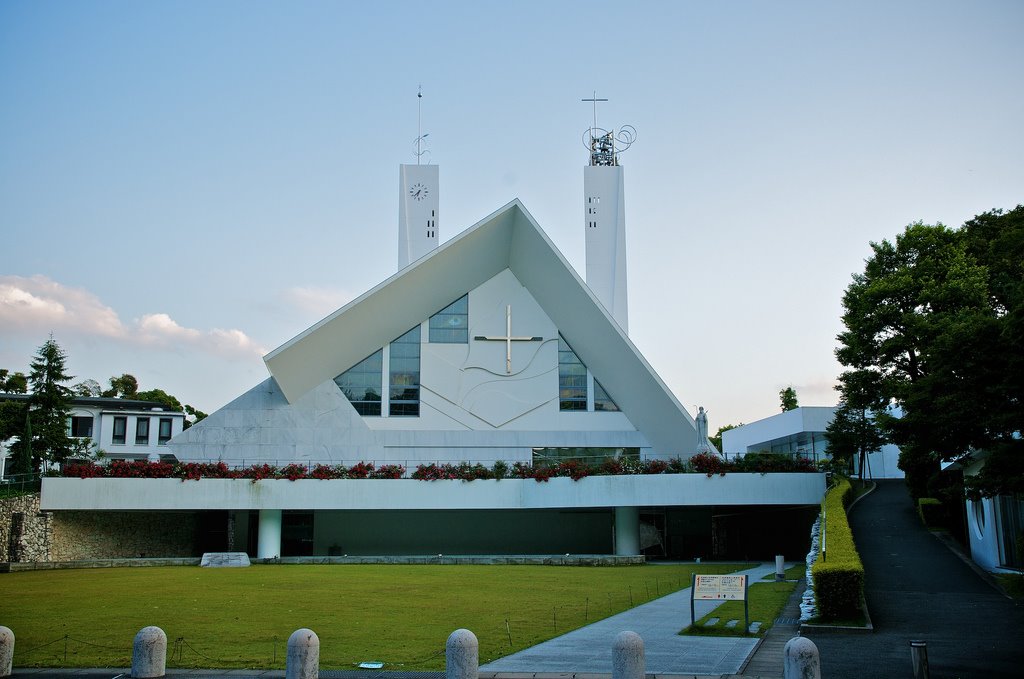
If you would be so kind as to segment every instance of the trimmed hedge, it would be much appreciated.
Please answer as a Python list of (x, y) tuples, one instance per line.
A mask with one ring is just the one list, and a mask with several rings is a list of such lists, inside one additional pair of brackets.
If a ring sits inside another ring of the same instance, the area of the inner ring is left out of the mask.
[(942, 528), (947, 527), (948, 523), (946, 510), (939, 499), (933, 498), (919, 498), (918, 503), (918, 512), (921, 519), (927, 528)]
[(854, 494), (849, 481), (845, 480), (827, 492), (823, 504), (825, 519), (823, 525), (825, 553), (823, 558), (817, 560), (811, 570), (819, 617), (825, 620), (834, 620), (859, 616), (863, 596), (864, 572), (846, 516), (846, 508)]

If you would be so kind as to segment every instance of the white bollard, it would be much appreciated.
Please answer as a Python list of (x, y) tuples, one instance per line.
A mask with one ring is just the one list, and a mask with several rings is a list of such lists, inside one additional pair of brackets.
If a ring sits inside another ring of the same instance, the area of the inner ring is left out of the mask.
[(0, 626), (0, 677), (10, 677), (12, 673), (15, 638), (12, 630), (4, 626)]
[(311, 629), (302, 628), (292, 633), (287, 642), (286, 673), (286, 679), (317, 679), (319, 670), (319, 651), (320, 643), (318, 637)]
[(910, 644), (913, 675), (914, 679), (929, 679), (929, 671), (927, 649), (927, 645), (925, 641), (919, 640), (912, 640)]
[(775, 560), (775, 577), (776, 581), (781, 581), (785, 579), (784, 555), (776, 555)]
[(820, 660), (818, 649), (814, 643), (809, 639), (801, 637), (794, 637), (784, 646), (784, 679), (821, 679)]
[(468, 629), (457, 629), (448, 638), (446, 644), (446, 679), (478, 679), (479, 673), (479, 645), (477, 637)]
[(612, 679), (644, 679), (645, 673), (644, 643), (640, 635), (631, 631), (623, 631), (617, 635), (613, 643), (612, 654)]
[(155, 679), (165, 676), (166, 665), (167, 637), (163, 630), (155, 626), (148, 626), (139, 631), (134, 638), (131, 675), (132, 679)]

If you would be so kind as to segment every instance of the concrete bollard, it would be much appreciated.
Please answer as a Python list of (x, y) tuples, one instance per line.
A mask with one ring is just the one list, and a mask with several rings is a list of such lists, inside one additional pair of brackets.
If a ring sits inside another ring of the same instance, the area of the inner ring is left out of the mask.
[(12, 630), (4, 626), (0, 626), (0, 677), (9, 677), (12, 675), (13, 661), (15, 638)]
[(448, 638), (446, 644), (446, 679), (478, 679), (479, 673), (479, 645), (477, 637), (468, 629), (457, 629)]
[(286, 679), (317, 679), (319, 671), (319, 653), (320, 643), (318, 637), (311, 629), (302, 628), (292, 633), (287, 642), (286, 673)]
[(913, 675), (914, 679), (929, 679), (929, 671), (927, 649), (927, 645), (925, 641), (919, 640), (914, 640), (910, 642), (912, 666)]
[(784, 555), (776, 555), (775, 560), (775, 577), (776, 581), (781, 581), (785, 580), (785, 574)]
[(612, 679), (644, 679), (645, 673), (644, 643), (640, 635), (631, 631), (623, 631), (616, 636), (612, 648)]
[(821, 679), (820, 659), (818, 650), (815, 644), (809, 639), (801, 637), (794, 637), (784, 646), (784, 679)]
[(139, 631), (134, 639), (131, 674), (132, 679), (153, 679), (165, 676), (167, 647), (167, 637), (163, 630), (155, 626), (148, 626)]

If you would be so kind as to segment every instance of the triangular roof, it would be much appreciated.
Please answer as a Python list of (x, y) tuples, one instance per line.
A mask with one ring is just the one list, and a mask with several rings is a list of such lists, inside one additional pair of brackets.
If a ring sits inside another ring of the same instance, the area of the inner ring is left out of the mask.
[(528, 289), (578, 355), (633, 424), (647, 437), (654, 449), (665, 454), (692, 452), (696, 447), (696, 428), (693, 420), (517, 198), (511, 202), (266, 355), (264, 361), (289, 403), (296, 400), (317, 386), (339, 374), (423, 320), (507, 268)]

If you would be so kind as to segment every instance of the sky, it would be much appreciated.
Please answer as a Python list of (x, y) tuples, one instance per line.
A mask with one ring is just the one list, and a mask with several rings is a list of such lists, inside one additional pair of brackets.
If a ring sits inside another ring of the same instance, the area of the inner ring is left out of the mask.
[(429, 162), (440, 165), (440, 237), (445, 241), (518, 197), (577, 271), (584, 272), (583, 137), (594, 110), (580, 99), (599, 96), (598, 126), (634, 125), (638, 141), (623, 154), (631, 339), (687, 409), (707, 408), (711, 428), (768, 417), (779, 410), (779, 390), (793, 385), (802, 405), (833, 405), (840, 366), (834, 358), (843, 292), (870, 253), (870, 242), (893, 238), (914, 220), (957, 226), (978, 213), (1024, 203), (1024, 3), (1017, 1), (699, 2), (146, 2), (5, 1), (0, 14), (0, 368), (27, 371), (30, 358), (51, 333), (66, 352), (75, 381), (132, 373), (144, 389), (160, 388), (210, 413), (266, 378), (264, 355), (396, 271), (399, 163), (414, 162), (418, 88), (422, 86), (422, 133), (428, 133)]

